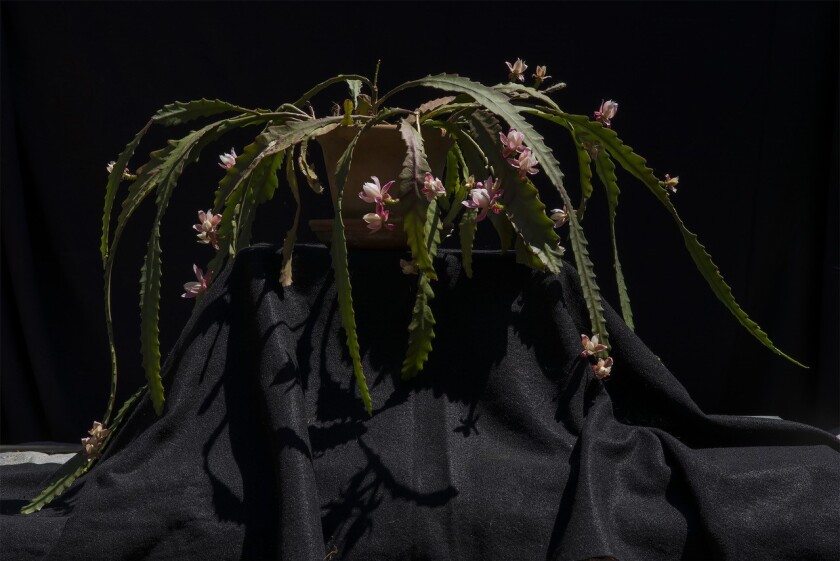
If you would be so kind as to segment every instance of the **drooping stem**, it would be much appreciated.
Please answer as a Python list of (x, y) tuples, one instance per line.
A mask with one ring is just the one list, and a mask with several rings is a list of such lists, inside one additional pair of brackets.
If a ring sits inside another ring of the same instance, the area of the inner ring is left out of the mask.
[(373, 80), (372, 87), (372, 101), (373, 113), (375, 114), (378, 108), (378, 77), (381, 61), (381, 59), (377, 59)]
[(106, 325), (111, 363), (111, 376), (110, 391), (106, 410), (103, 416), (102, 424), (108, 426), (115, 405), (117, 381), (117, 358), (115, 346), (111, 305), (111, 274), (114, 260), (109, 258), (106, 263), (105, 282), (105, 303)]

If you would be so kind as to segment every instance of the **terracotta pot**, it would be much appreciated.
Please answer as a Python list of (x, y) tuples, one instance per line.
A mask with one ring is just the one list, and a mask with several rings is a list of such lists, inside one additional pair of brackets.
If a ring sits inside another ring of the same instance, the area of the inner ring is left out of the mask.
[[(374, 210), (374, 205), (362, 201), (358, 195), (364, 183), (371, 181), (371, 176), (377, 176), (382, 184), (394, 179), (398, 183), (406, 153), (406, 147), (396, 125), (375, 125), (360, 138), (355, 148), (342, 199), (342, 216), (345, 226), (345, 235), (349, 246), (358, 247), (391, 249), (407, 247), (406, 237), (401, 227), (401, 217), (392, 215), (396, 228), (390, 231), (384, 229), (371, 234), (361, 216)], [(339, 127), (316, 139), (322, 148), (334, 207), (337, 196), (335, 177), (337, 162), (358, 131), (358, 127)], [(438, 129), (421, 127), (427, 160), (431, 172), (438, 178), (443, 174), (447, 154), (453, 143), (448, 137), (443, 137)], [(333, 220), (310, 220), (310, 227), (322, 242), (330, 243)], [(396, 183), (391, 192), (397, 188)]]

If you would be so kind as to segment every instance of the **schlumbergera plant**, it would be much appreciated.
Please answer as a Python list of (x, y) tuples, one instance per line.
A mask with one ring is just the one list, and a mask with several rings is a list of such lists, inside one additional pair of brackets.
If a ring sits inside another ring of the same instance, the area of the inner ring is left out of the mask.
[[(407, 343), (401, 376), (408, 379), (420, 374), (432, 350), (435, 322), (432, 305), (436, 275), (433, 261), (443, 236), (459, 237), (464, 274), (472, 278), (471, 254), (478, 222), (488, 219), (499, 234), (502, 251), (514, 250), (518, 262), (535, 270), (558, 273), (563, 265), (564, 241), (569, 241), (592, 328), (582, 336), (581, 358), (589, 361), (594, 377), (602, 381), (611, 375), (610, 343), (600, 293), (581, 221), (596, 184), (604, 189), (608, 206), (614, 268), (623, 320), (633, 329), (633, 318), (615, 238), (615, 217), (620, 193), (615, 172), (617, 164), (641, 183), (674, 219), (692, 259), (714, 293), (748, 331), (772, 351), (799, 365), (777, 348), (741, 308), (707, 252), (681, 220), (671, 199), (679, 178), (658, 175), (612, 129), (619, 103), (602, 100), (592, 117), (565, 112), (551, 96), (566, 87), (560, 82), (545, 88), (550, 78), (542, 65), (526, 80), (527, 65), (520, 59), (508, 65), (508, 81), (490, 86), (453, 74), (432, 75), (406, 82), (380, 96), (377, 69), (372, 80), (362, 75), (340, 75), (320, 83), (292, 102), (282, 104), (275, 110), (249, 109), (218, 100), (178, 101), (159, 110), (109, 166), (100, 248), (105, 272), (106, 327), (109, 338), (112, 372), (110, 398), (101, 424), (96, 422), (84, 442), (86, 452), (67, 464), (42, 494), (22, 511), (35, 512), (91, 467), (131, 403), (147, 390), (156, 413), (163, 413), (165, 394), (161, 378), (158, 315), (162, 280), (160, 233), (162, 218), (185, 167), (198, 161), (203, 148), (244, 127), (262, 126), (260, 134), (238, 154), (235, 148), (219, 157), (224, 171), (214, 194), (211, 209), (198, 211), (197, 238), (216, 252), (204, 269), (194, 265), (197, 280), (185, 284), (184, 298), (202, 297), (219, 271), (250, 243), (256, 208), (272, 199), (277, 189), (288, 188), (299, 207), (283, 243), (280, 285), (293, 283), (291, 268), (300, 215), (299, 177), (317, 192), (323, 190), (308, 156), (309, 143), (344, 127), (352, 136), (337, 162), (326, 162), (333, 179), (334, 222), (329, 241), (340, 313), (356, 383), (367, 412), (373, 409), (360, 354), (348, 266), (348, 231), (343, 203), (364, 201), (368, 211), (354, 218), (364, 220), (368, 237), (382, 236), (396, 228), (403, 232), (412, 259), (399, 261), (404, 273), (417, 275), (416, 299), (406, 335)], [(154, 194), (156, 209), (140, 279), (141, 355), (148, 383), (113, 416), (117, 383), (117, 358), (112, 329), (110, 288), (117, 247), (128, 222), (144, 200)], [(398, 177), (372, 177), (359, 184), (346, 184), (358, 142), (383, 123), (397, 127), (405, 155)], [(561, 126), (576, 149), (580, 185), (576, 200), (568, 193), (558, 161), (532, 123)], [(200, 119), (212, 121), (152, 152), (150, 159), (132, 174), (128, 165), (145, 134), (152, 126), (179, 127)], [(423, 134), (430, 131), (448, 141), (444, 172), (438, 178), (429, 165)], [(326, 116), (318, 117), (311, 99), (323, 90), (344, 84), (350, 94)], [(398, 108), (391, 100), (411, 87), (443, 91), (415, 108)], [(538, 173), (557, 191), (565, 207), (547, 211), (531, 178)], [(126, 191), (114, 228), (111, 217), (120, 190)], [(568, 227), (567, 240), (559, 236)]]

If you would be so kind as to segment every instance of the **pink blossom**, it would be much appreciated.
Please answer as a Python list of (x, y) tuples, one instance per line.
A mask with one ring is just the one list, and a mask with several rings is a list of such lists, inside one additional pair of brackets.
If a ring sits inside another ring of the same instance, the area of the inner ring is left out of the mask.
[(197, 281), (188, 282), (184, 284), (185, 293), (181, 297), (189, 299), (194, 298), (200, 294), (206, 292), (212, 280), (213, 271), (209, 271), (205, 276), (201, 268), (194, 264), (193, 268)]
[(503, 153), (503, 157), (507, 158), (509, 156), (514, 153), (521, 152), (524, 148), (524, 144), (525, 138), (523, 133), (519, 132), (515, 129), (510, 129), (507, 135), (501, 132), (499, 134), (501, 143), (504, 147)]
[(605, 359), (598, 359), (597, 364), (591, 365), (594, 374), (597, 379), (603, 380), (609, 377), (611, 372), (611, 369), (613, 365), (613, 359), (609, 357)]
[(101, 423), (97, 421), (94, 421), (92, 427), (87, 433), (94, 438), (100, 440), (104, 439), (110, 432), (110, 429), (108, 429)]
[(219, 157), (221, 161), (218, 165), (224, 169), (229, 169), (233, 167), (236, 163), (237, 155), (233, 147), (230, 152), (222, 154)]
[(89, 437), (81, 439), (85, 454), (88, 458), (90, 460), (99, 456), (105, 439), (111, 431), (98, 421), (94, 421), (92, 428), (88, 431)]
[(207, 244), (211, 244), (215, 250), (219, 251), (218, 238), (218, 228), (222, 218), (221, 213), (213, 215), (212, 209), (206, 212), (202, 211), (198, 211), (199, 223), (192, 226), (197, 232), (198, 243)]
[(380, 185), (379, 177), (373, 176), (371, 178), (374, 182), (368, 182), (363, 184), (363, 190), (359, 193), (359, 197), (365, 202), (370, 203), (382, 204), (383, 202), (391, 199), (390, 195), (388, 195), (388, 191), (394, 183), (394, 180), (390, 181), (384, 185)]
[(367, 222), (367, 228), (372, 231), (368, 232), (372, 234), (379, 231), (384, 227), (388, 230), (392, 230), (395, 228), (394, 224), (388, 223), (389, 211), (384, 209), (384, 206), (380, 204), (381, 205), (377, 205), (377, 211), (374, 213), (368, 213), (363, 216), (364, 221)]
[(607, 346), (600, 343), (599, 341), (599, 337), (596, 333), (591, 339), (586, 335), (581, 333), (581, 340), (584, 350), (580, 354), (581, 357), (593, 356), (597, 353), (602, 351), (607, 350)]
[(542, 66), (536, 66), (535, 72), (532, 76), (535, 80), (535, 87), (538, 89), (542, 82), (551, 78), (551, 76), (546, 75), (547, 71), (547, 67), (544, 65)]
[(608, 128), (611, 128), (611, 119), (613, 119), (617, 112), (618, 108), (618, 103), (612, 100), (602, 101), (599, 110), (594, 112), (594, 118)]
[(442, 195), (446, 195), (446, 191), (440, 179), (434, 177), (431, 173), (427, 172), (425, 175), (425, 180), (424, 185), (421, 191), (426, 197), (429, 202), (438, 196)]
[(679, 182), (679, 176), (674, 176), (676, 177), (671, 178), (669, 174), (665, 174), (665, 182), (662, 182), (663, 187), (672, 192), (676, 194), (677, 190), (676, 187)]
[(416, 274), (420, 273), (416, 263), (416, 260), (412, 260), (408, 261), (404, 259), (400, 259), (400, 266), (403, 274), (407, 275)]
[(568, 218), (568, 214), (564, 205), (563, 209), (554, 209), (550, 211), (550, 218), (554, 223), (553, 228), (557, 229), (563, 226), (567, 222)]
[(476, 218), (476, 222), (483, 220), (490, 211), (497, 214), (504, 208), (496, 200), (503, 194), (503, 190), (499, 188), (499, 182), (494, 182), (491, 176), (484, 183), (480, 182), (476, 183), (476, 187), (470, 190), (470, 200), (463, 201), (462, 204), (468, 208), (475, 209), (479, 209), (479, 213)]
[(524, 179), (527, 174), (533, 175), (539, 172), (539, 170), (535, 169), (538, 164), (537, 160), (532, 154), (530, 148), (523, 148), (516, 159), (512, 158), (508, 158), (507, 162), (518, 169), (520, 179)]
[(100, 452), (99, 450), (100, 446), (100, 442), (95, 439), (91, 437), (87, 437), (82, 439), (81, 440), (85, 454), (89, 460), (99, 456)]
[(508, 67), (510, 71), (509, 78), (511, 81), (516, 80), (523, 82), (525, 81), (524, 74), (528, 66), (521, 59), (517, 59), (515, 63), (513, 64), (506, 62), (505, 63)]

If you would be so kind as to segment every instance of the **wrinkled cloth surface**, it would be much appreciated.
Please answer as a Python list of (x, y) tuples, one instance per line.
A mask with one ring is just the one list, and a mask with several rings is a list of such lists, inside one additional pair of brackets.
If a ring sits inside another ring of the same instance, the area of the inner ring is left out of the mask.
[(3, 484), (2, 559), (65, 560), (183, 559), (380, 560), (577, 560), (609, 556), (621, 561), (693, 559), (840, 559), (840, 456), (836, 437), (815, 428), (782, 420), (704, 415), (669, 371), (607, 305), (605, 311), (615, 365), (610, 379), (602, 383), (578, 356), (589, 322), (573, 265), (556, 275), (535, 272), (515, 264), (513, 255), (475, 252), (473, 279), (466, 277), (457, 251), (442, 251), (436, 260), (434, 350), (426, 367), (412, 382), (399, 380), (417, 277), (400, 272), (400, 252), (350, 250), (350, 264), (363, 362), (375, 408), (369, 418), (356, 389), (339, 314), (328, 248), (297, 246), (294, 261), (295, 285), (284, 289), (278, 283), (280, 256), (273, 247), (259, 246), (242, 252), (211, 286), (164, 364), (165, 414), (157, 419), (146, 396), (137, 402), (99, 464), (44, 510), (28, 517), (14, 514), (55, 466), (7, 466), (0, 469)]

